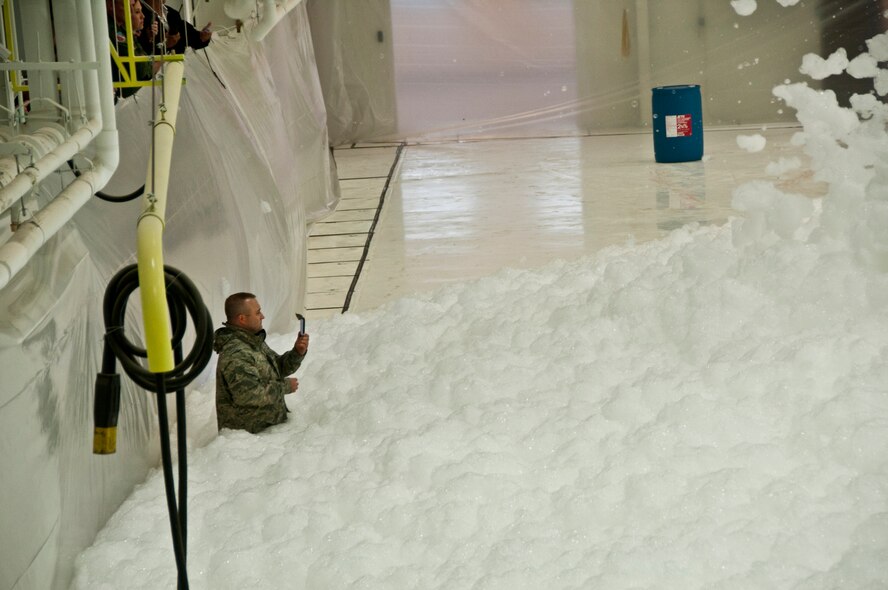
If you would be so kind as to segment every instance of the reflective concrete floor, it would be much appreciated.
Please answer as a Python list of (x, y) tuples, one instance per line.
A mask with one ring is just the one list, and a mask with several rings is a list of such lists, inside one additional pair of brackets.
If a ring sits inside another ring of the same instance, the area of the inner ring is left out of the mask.
[[(422, 145), (361, 145), (335, 151), (343, 198), (334, 214), (311, 227), (306, 317), (324, 317), (344, 311), (369, 310), (389, 300), (451, 282), (486, 276), (506, 267), (536, 267), (555, 259), (573, 259), (613, 244), (655, 239), (687, 223), (722, 223), (735, 214), (730, 207), (732, 189), (749, 180), (769, 180), (786, 190), (818, 197), (825, 189), (813, 181), (799, 148), (789, 145), (795, 128), (707, 130), (704, 160), (693, 163), (656, 164), (650, 134), (500, 140)], [(764, 150), (752, 154), (738, 147), (737, 136), (759, 133), (768, 139)], [(776, 176), (766, 173), (768, 163), (797, 156), (803, 166)]]

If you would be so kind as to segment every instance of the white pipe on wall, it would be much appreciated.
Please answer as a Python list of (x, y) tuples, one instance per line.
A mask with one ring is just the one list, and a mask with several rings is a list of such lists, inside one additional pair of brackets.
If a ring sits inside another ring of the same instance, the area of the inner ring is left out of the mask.
[[(68, 107), (70, 113), (80, 124), (87, 120), (84, 109), (83, 84), (83, 71), (73, 71), (59, 72), (61, 79), (61, 102)], [(62, 63), (79, 64), (84, 63), (80, 43), (79, 24), (77, 28), (78, 35), (62, 34), (55, 36), (57, 55), (58, 61)], [(68, 0), (52, 0), (52, 11), (55, 22), (68, 23), (78, 23), (77, 8), (78, 2), (72, 2)], [(72, 131), (73, 127), (69, 127), (68, 132)]]
[[(24, 57), (33, 62), (51, 62), (56, 61), (54, 48), (51, 13), (48, 0), (32, 0), (17, 3), (17, 7), (21, 21), (22, 31), (28, 32), (20, 37), (22, 45), (22, 55), (16, 55), (15, 59), (20, 60)], [(57, 101), (58, 96), (56, 84), (56, 75), (51, 71), (38, 71), (28, 72), (29, 95), (31, 99), (38, 98), (50, 98)], [(35, 116), (40, 117), (45, 116), (40, 112), (47, 109), (42, 103), (36, 102), (31, 105), (29, 117)], [(50, 116), (55, 114), (50, 112)]]
[[(26, 166), (20, 175), (0, 188), (0, 212), (5, 211), (56, 170), (91, 143), (102, 127), (102, 121), (96, 108), (94, 116), (85, 115), (87, 120), (79, 130), (75, 131), (69, 140), (48, 153), (40, 153), (38, 161)], [(67, 67), (73, 70), (66, 78), (69, 102), (75, 113), (83, 114), (81, 100), (70, 82), (76, 77), (81, 81), (88, 76), (85, 70), (95, 67), (94, 59), (86, 60), (83, 56), (83, 40), (87, 32), (80, 23), (77, 28), (72, 27), (58, 35), (56, 41), (62, 62), (27, 63), (17, 62), (1, 65), (26, 69), (32, 79), (37, 73), (46, 74), (52, 81), (52, 97), (56, 96), (55, 85), (56, 70)], [(77, 14), (89, 2), (56, 2), (54, 13), (59, 22), (70, 22), (79, 20)], [(66, 111), (50, 97), (38, 97), (32, 93), (32, 105), (46, 103)], [(49, 18), (43, 18), (42, 26), (48, 27)], [(89, 39), (88, 45), (94, 46), (94, 40)], [(72, 31), (77, 31), (78, 35), (68, 34)], [(95, 55), (94, 49), (90, 54)], [(75, 86), (89, 86), (84, 84)]]
[[(87, 70), (83, 72), (86, 107), (90, 130), (81, 129), (77, 134), (95, 136), (96, 157), (93, 168), (80, 176), (67, 187), (48, 205), (39, 211), (16, 231), (7, 243), (0, 247), (0, 289), (4, 288), (40, 247), (51, 237), (99, 190), (107, 184), (117, 167), (119, 159), (119, 148), (113, 100), (110, 55), (107, 48), (108, 31), (103, 3), (82, 1), (78, 3), (78, 21), (83, 59), (88, 62), (98, 60), (99, 70)], [(61, 158), (62, 163), (67, 162), (69, 149), (60, 147), (46, 157)], [(97, 132), (93, 134), (91, 125), (99, 125)], [(78, 145), (70, 140), (69, 144)]]
[(278, 5), (275, 0), (263, 0), (263, 8), (259, 15), (256, 26), (248, 33), (250, 39), (257, 42), (261, 41), (279, 21), (283, 19), (289, 12), (300, 4), (303, 0), (284, 0)]
[(67, 140), (45, 155), (36, 162), (23, 169), (13, 181), (0, 189), (0, 212), (5, 211), (56, 170), (67, 163), (74, 155), (84, 150), (96, 137), (102, 128), (102, 117), (92, 118)]
[(98, 62), (98, 69), (83, 71), (85, 109), (88, 118), (97, 112), (102, 122), (102, 127), (96, 140), (96, 157), (92, 171), (94, 178), (91, 179), (93, 193), (104, 188), (116, 170), (119, 162), (119, 143), (114, 102), (111, 58), (107, 42), (109, 35), (104, 4), (97, 2), (88, 2), (93, 14), (87, 9), (79, 10), (81, 51), (85, 62)]
[(195, 24), (194, 21), (194, 16), (192, 10), (191, 0), (186, 0), (182, 3), (181, 14), (183, 20), (191, 24)]
[(255, 3), (250, 0), (226, 0), (223, 7), (226, 16), (232, 19), (246, 21), (250, 16), (253, 10)]
[[(35, 159), (40, 159), (66, 140), (65, 130), (61, 126), (50, 124), (30, 133), (22, 133), (13, 129), (5, 129), (0, 132), (0, 186), (7, 185), (15, 180), (22, 170), (26, 167)], [(0, 208), (0, 212), (4, 212), (7, 208)], [(13, 203), (8, 208), (12, 208)]]

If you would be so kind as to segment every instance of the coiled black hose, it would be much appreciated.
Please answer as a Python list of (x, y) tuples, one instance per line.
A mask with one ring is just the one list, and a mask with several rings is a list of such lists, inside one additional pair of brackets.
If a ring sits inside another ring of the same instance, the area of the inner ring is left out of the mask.
[[(124, 328), (128, 297), (139, 287), (137, 265), (129, 265), (118, 272), (110, 281), (105, 293), (103, 311), (106, 328), (102, 370), (97, 379), (95, 408), (96, 426), (113, 423), (115, 432), (119, 405), (119, 377), (116, 373), (116, 360), (120, 363), (127, 375), (142, 388), (156, 393), (165, 486), (174, 550), (178, 573), (178, 589), (188, 589), (186, 562), (187, 528), (187, 475), (186, 420), (184, 388), (199, 375), (208, 363), (212, 354), (212, 319), (195, 285), (180, 271), (170, 266), (163, 267), (172, 331), (171, 343), (173, 348), (175, 366), (170, 372), (152, 373), (137, 360), (147, 358), (146, 350), (136, 346), (127, 339)], [(178, 505), (174, 488), (166, 397), (166, 391), (176, 391), (178, 447)], [(186, 331), (186, 312), (194, 322), (195, 342), (189, 354), (182, 358), (182, 340)]]

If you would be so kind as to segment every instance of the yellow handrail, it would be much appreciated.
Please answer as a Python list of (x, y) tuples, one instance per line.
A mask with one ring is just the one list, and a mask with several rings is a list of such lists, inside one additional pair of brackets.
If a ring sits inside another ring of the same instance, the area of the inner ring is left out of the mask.
[[(2, 7), (3, 13), (4, 28), (6, 48), (9, 52), (7, 59), (11, 61), (17, 58), (14, 53), (13, 33), (12, 24), (13, 13), (11, 5), (11, 0), (4, 2)], [(13, 92), (23, 92), (28, 90), (26, 86), (20, 85), (18, 81), (18, 75), (16, 71), (12, 70), (7, 74), (10, 86)]]
[[(136, 63), (148, 62), (153, 60), (167, 63), (180, 62), (184, 59), (184, 55), (177, 54), (157, 56), (136, 56), (133, 36), (132, 21), (129, 3), (124, 2), (124, 22), (126, 37), (127, 56), (120, 56), (113, 41), (109, 41), (111, 54), (120, 74), (122, 81), (113, 82), (113, 88), (132, 88), (157, 85), (161, 82), (152, 79), (146, 80), (139, 80), (136, 71)], [(112, 30), (112, 34), (116, 36), (117, 32)]]
[[(136, 63), (155, 61), (166, 63), (182, 62), (185, 56), (181, 54), (170, 54), (159, 56), (120, 56), (114, 46), (113, 42), (109, 42), (112, 61), (115, 63), (122, 80), (113, 82), (113, 88), (133, 88), (149, 86), (157, 86), (161, 84), (161, 81), (156, 79), (142, 80), (137, 79), (134, 73), (131, 77), (131, 72), (134, 72)], [(26, 85), (23, 89), (28, 90)]]
[[(124, 3), (127, 56), (120, 56), (115, 45), (114, 41), (109, 40), (109, 48), (112, 59), (120, 75), (120, 81), (113, 82), (113, 88), (135, 88), (161, 85), (160, 81), (155, 79), (145, 80), (138, 80), (135, 69), (137, 63), (154, 61), (164, 63), (181, 62), (185, 59), (183, 54), (170, 54), (151, 56), (143, 55), (139, 56), (133, 55), (135, 47), (129, 3)], [(10, 53), (7, 59), (11, 61), (15, 61), (12, 22), (13, 16), (13, 0), (0, 0), (2, 6), (6, 48)], [(19, 82), (19, 73), (15, 70), (11, 70), (7, 74), (11, 90), (15, 92), (29, 92), (29, 86)], [(115, 36), (117, 31), (109, 31)]]
[(169, 177), (169, 173), (184, 66), (181, 62), (166, 65), (164, 78), (163, 97), (153, 128), (152, 154), (149, 158), (147, 177), (143, 201), (144, 209), (138, 220), (137, 235), (137, 261), (149, 371), (156, 373), (170, 371), (175, 367), (171, 343), (171, 332), (165, 285), (162, 240)]

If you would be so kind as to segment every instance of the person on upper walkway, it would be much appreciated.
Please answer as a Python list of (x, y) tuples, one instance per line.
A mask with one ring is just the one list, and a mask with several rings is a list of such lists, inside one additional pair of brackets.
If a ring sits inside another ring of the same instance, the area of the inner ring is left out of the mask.
[[(126, 18), (125, 3), (129, 2), (129, 8), (130, 20), (133, 37), (134, 56), (146, 56), (138, 40), (145, 25), (145, 18), (139, 0), (106, 0), (109, 34), (115, 50), (120, 58), (129, 56), (127, 41)], [(146, 61), (135, 63), (135, 77), (137, 81), (147, 81), (152, 79), (159, 69), (161, 64)], [(120, 95), (125, 98), (134, 94), (138, 91), (139, 87), (120, 88)], [(112, 63), (112, 77), (115, 82), (123, 80), (122, 76), (116, 65)], [(156, 21), (152, 26), (155, 36), (157, 25)]]

